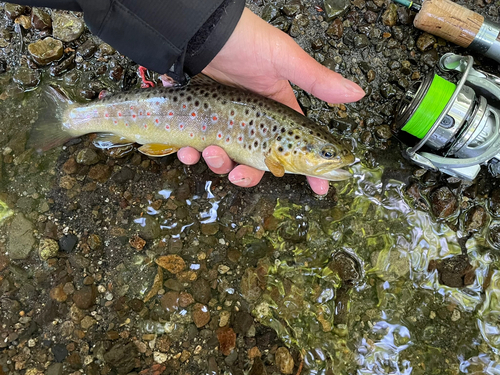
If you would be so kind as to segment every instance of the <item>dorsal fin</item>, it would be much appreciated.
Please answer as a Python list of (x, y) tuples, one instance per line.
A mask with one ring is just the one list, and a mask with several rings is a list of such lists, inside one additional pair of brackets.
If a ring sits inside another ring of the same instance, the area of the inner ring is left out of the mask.
[(212, 85), (219, 84), (219, 83), (206, 75), (200, 73), (200, 74), (197, 75), (191, 78), (189, 82), (189, 85)]

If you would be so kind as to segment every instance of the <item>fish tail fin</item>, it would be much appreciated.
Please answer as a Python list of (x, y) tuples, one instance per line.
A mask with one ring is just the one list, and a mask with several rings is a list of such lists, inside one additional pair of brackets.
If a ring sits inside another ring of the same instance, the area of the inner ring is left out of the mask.
[(43, 92), (38, 113), (39, 116), (31, 131), (27, 146), (34, 149), (38, 152), (46, 151), (63, 144), (74, 137), (62, 127), (63, 119), (63, 114), (67, 107), (72, 103), (62, 91), (49, 85)]

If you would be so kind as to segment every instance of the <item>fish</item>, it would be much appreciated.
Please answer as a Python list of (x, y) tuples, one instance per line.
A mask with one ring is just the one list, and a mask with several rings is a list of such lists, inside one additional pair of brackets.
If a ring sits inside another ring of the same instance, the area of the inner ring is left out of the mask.
[(187, 85), (175, 87), (159, 87), (120, 92), (86, 104), (72, 103), (60, 90), (50, 89), (46, 91), (46, 107), (35, 124), (28, 145), (41, 151), (60, 145), (73, 138), (92, 133), (98, 133), (94, 143), (97, 147), (109, 148), (139, 143), (139, 151), (151, 157), (159, 157), (171, 154), (186, 146), (190, 146), (200, 151), (210, 145), (221, 146), (235, 162), (270, 172), (275, 176), (280, 177), (287, 173), (317, 177), (332, 181), (350, 179), (351, 173), (341, 168), (354, 162), (354, 154), (324, 126), (320, 126), (305, 116), (282, 104), (248, 91), (224, 85), (206, 78), (193, 80)]

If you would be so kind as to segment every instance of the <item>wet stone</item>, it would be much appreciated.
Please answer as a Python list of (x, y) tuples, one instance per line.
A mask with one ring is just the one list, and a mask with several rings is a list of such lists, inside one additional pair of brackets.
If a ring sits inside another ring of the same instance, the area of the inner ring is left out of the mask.
[(7, 69), (7, 64), (4, 60), (0, 60), (0, 74), (4, 73)]
[(94, 286), (85, 285), (81, 289), (76, 291), (73, 296), (73, 300), (76, 306), (81, 309), (84, 310), (91, 308), (95, 303), (97, 295), (97, 290)]
[(135, 368), (136, 358), (138, 355), (137, 346), (133, 343), (129, 343), (127, 344), (119, 342), (114, 345), (111, 349), (104, 354), (104, 360), (113, 367), (114, 367), (119, 374), (127, 374)]
[(340, 39), (343, 35), (343, 26), (342, 22), (340, 18), (336, 18), (331, 24), (327, 30), (326, 29), (326, 34), (336, 39)]
[(481, 206), (475, 206), (466, 212), (464, 222), (464, 230), (467, 232), (476, 232), (481, 230), (486, 224), (488, 219), (488, 215), (485, 209)]
[(25, 12), (27, 8), (26, 6), (9, 3), (6, 3), (4, 7), (5, 13), (6, 16), (12, 20), (14, 20)]
[(31, 69), (26, 67), (20, 67), (15, 70), (13, 77), (14, 82), (21, 85), (25, 87), (33, 87), (37, 86), (40, 81), (40, 73), (36, 70)]
[(500, 216), (500, 189), (496, 188), (491, 191), (488, 202), (488, 207), (490, 212), (495, 218), (499, 218)]
[(371, 24), (375, 23), (378, 17), (378, 15), (376, 12), (369, 10), (367, 10), (364, 15), (365, 20), (369, 23)]
[(368, 82), (372, 82), (376, 77), (376, 74), (374, 70), (369, 70), (367, 73), (367, 78)]
[(330, 269), (338, 274), (340, 278), (343, 282), (352, 283), (360, 278), (360, 265), (357, 259), (352, 255), (344, 251), (340, 251), (334, 255), (333, 260), (327, 265)]
[(382, 23), (387, 26), (392, 26), (396, 25), (397, 19), (397, 8), (398, 8), (395, 4), (391, 3), (390, 3), (388, 7), (382, 16)]
[(59, 250), (59, 246), (58, 242), (52, 239), (48, 238), (44, 238), (40, 240), (39, 250), (39, 254), (41, 259), (46, 260), (53, 257), (57, 256)]
[(219, 342), (219, 346), (220, 350), (223, 354), (227, 356), (231, 354), (231, 352), (235, 349), (236, 345), (236, 334), (231, 327), (222, 327), (217, 330), (217, 338)]
[(375, 132), (376, 136), (380, 139), (385, 139), (383, 140), (389, 139), (392, 137), (392, 133), (390, 128), (389, 125), (381, 125), (376, 127)]
[(92, 38), (88, 38), (83, 44), (78, 47), (77, 52), (78, 55), (84, 58), (88, 58), (92, 56), (97, 50), (97, 47), (95, 43)]
[(390, 99), (394, 97), (395, 96), (397, 92), (393, 85), (390, 84), (386, 82), (385, 82), (381, 85), (380, 90), (380, 94), (386, 99)]
[(103, 183), (107, 181), (111, 175), (112, 170), (111, 169), (108, 165), (104, 164), (97, 164), (92, 166), (87, 176), (93, 180)]
[(75, 248), (78, 242), (78, 238), (76, 235), (69, 233), (71, 234), (65, 235), (59, 240), (59, 246), (61, 250), (61, 251), (68, 252), (72, 252)]
[(76, 159), (77, 163), (85, 165), (93, 165), (98, 163), (99, 161), (99, 156), (93, 149), (87, 148), (79, 151), (76, 157)]
[(138, 313), (139, 312), (144, 308), (144, 302), (138, 299), (132, 299), (128, 304), (130, 308), (134, 311)]
[(112, 180), (113, 180), (118, 183), (122, 183), (133, 180), (135, 176), (135, 171), (130, 168), (126, 167), (123, 167), (117, 172), (112, 176)]
[(238, 334), (246, 335), (251, 326), (253, 325), (254, 321), (252, 315), (244, 311), (239, 311), (233, 314), (232, 326), (234, 327), (234, 331)]
[(192, 315), (193, 321), (198, 329), (206, 325), (210, 320), (210, 313), (209, 309), (206, 305), (198, 303), (196, 303), (193, 308)]
[(54, 363), (50, 364), (45, 373), (45, 375), (62, 375), (63, 373), (63, 364), (61, 363)]
[(430, 271), (437, 269), (439, 274), (439, 282), (445, 285), (458, 288), (470, 285), (474, 282), (474, 268), (470, 263), (467, 255), (458, 255), (439, 261), (431, 260), (428, 269)]
[(432, 211), (436, 217), (441, 218), (446, 218), (450, 216), (455, 212), (458, 207), (458, 202), (455, 196), (448, 187), (444, 186), (436, 189), (431, 192), (429, 197), (431, 203)]
[(208, 304), (211, 298), (211, 289), (210, 285), (208, 281), (202, 278), (198, 278), (200, 279), (195, 280), (192, 285), (192, 295), (195, 301), (205, 304)]
[(280, 347), (276, 350), (275, 357), (275, 361), (278, 368), (282, 374), (293, 374), (294, 362), (293, 358), (290, 353), (289, 350), (285, 347)]
[(144, 216), (140, 224), (140, 228), (138, 234), (139, 236), (147, 241), (149, 240), (153, 240), (159, 237), (161, 232), (160, 225), (156, 219), (150, 216)]
[(202, 234), (209, 236), (212, 236), (216, 234), (219, 230), (219, 225), (217, 222), (213, 222), (215, 223), (201, 224), (201, 230)]
[(10, 259), (19, 260), (28, 258), (35, 244), (35, 240), (33, 233), (34, 228), (32, 223), (19, 213), (20, 214), (15, 215), (10, 225), (8, 238), (7, 249)]
[(65, 345), (63, 344), (56, 344), (52, 346), (51, 350), (54, 356), (54, 359), (55, 361), (60, 363), (60, 362), (64, 361), (68, 354), (68, 350), (67, 350)]
[(165, 311), (169, 312), (173, 312), (179, 309), (179, 293), (174, 291), (169, 291), (163, 295), (160, 301), (162, 307)]
[(436, 38), (432, 35), (427, 33), (423, 33), (417, 40), (416, 44), (418, 49), (423, 52), (432, 49), (436, 42), (437, 42)]
[(294, 17), (300, 10), (300, 5), (298, 4), (285, 4), (281, 9), (281, 10), (286, 16), (290, 17)]
[(489, 227), (488, 235), (488, 239), (491, 243), (496, 249), (500, 249), (500, 225), (496, 224), (498, 225), (493, 225)]
[(359, 34), (354, 37), (354, 47), (357, 48), (363, 48), (368, 46), (370, 42), (369, 41), (367, 36), (363, 34)]
[(50, 67), (50, 74), (53, 76), (58, 76), (74, 68), (75, 64), (75, 54), (72, 54), (67, 58), (62, 61), (58, 64)]
[(262, 10), (261, 18), (268, 22), (272, 21), (278, 16), (279, 12), (278, 8), (273, 4), (271, 3), (267, 3)]
[(32, 10), (31, 17), (31, 21), (34, 27), (39, 30), (43, 31), (50, 30), (50, 29), (52, 25), (52, 21), (50, 15), (45, 11), (40, 8), (34, 7)]
[(58, 39), (64, 42), (70, 42), (76, 39), (81, 35), (84, 30), (84, 25), (83, 21), (78, 18), (74, 16), (69, 14), (58, 13), (54, 15), (53, 26), (53, 36)]
[(344, 15), (346, 13), (350, 6), (350, 1), (348, 0), (324, 0), (324, 5), (323, 9), (324, 9), (327, 20), (330, 20), (336, 17), (340, 17)]

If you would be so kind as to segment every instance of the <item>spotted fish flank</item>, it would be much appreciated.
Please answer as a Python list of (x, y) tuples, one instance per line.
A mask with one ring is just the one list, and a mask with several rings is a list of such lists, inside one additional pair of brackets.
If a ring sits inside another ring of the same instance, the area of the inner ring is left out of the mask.
[[(281, 176), (285, 173), (295, 173), (324, 178), (330, 180), (341, 180), (350, 177), (349, 173), (339, 168), (354, 162), (354, 157), (325, 127), (319, 126), (306, 117), (279, 103), (252, 93), (210, 82), (193, 82), (184, 87), (156, 88), (120, 93), (86, 105), (71, 104), (57, 92), (52, 91), (49, 96), (52, 111), (42, 116), (35, 130), (32, 145), (47, 149), (68, 139), (90, 133), (113, 134), (113, 142), (100, 143), (99, 147), (110, 147), (123, 144), (138, 143), (142, 145), (138, 150), (150, 156), (162, 156), (175, 152), (182, 147), (191, 146), (200, 151), (210, 145), (217, 145), (223, 148), (234, 161)], [(54, 121), (62, 122), (62, 129), (53, 130)]]

